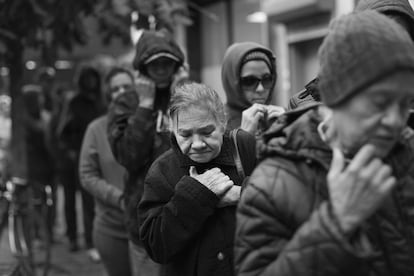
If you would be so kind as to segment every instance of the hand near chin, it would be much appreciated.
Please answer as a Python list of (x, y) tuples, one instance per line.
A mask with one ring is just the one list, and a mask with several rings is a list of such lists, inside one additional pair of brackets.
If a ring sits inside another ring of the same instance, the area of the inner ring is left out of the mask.
[(139, 99), (139, 106), (144, 108), (153, 109), (154, 100), (155, 100), (156, 89), (154, 81), (149, 78), (145, 76), (140, 75), (139, 77), (135, 79), (135, 86)]
[(375, 156), (375, 148), (371, 145), (364, 145), (347, 166), (344, 156), (338, 148), (333, 149), (333, 158), (330, 170), (327, 177), (330, 196), (330, 202), (332, 206), (334, 217), (335, 215), (340, 226), (345, 233), (351, 233), (363, 223), (368, 218), (375, 213), (384, 201), (386, 197), (390, 195), (392, 189), (396, 184), (396, 179), (393, 177), (391, 168), (380, 159)]
[(215, 194), (219, 197), (221, 197), (233, 187), (234, 185), (233, 181), (218, 168), (214, 168), (207, 170), (202, 174), (198, 174), (195, 167), (191, 166), (189, 171), (189, 175), (195, 179)]

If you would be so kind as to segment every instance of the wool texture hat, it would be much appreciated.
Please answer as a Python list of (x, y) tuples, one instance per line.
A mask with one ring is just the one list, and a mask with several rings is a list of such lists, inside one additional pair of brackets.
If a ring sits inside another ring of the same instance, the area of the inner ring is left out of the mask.
[(264, 52), (257, 50), (245, 54), (247, 55), (243, 58), (241, 65), (242, 63), (242, 65), (250, 61), (255, 60), (260, 60), (264, 61), (270, 70), (272, 70), (271, 60), (269, 58)]
[(408, 0), (360, 0), (355, 8), (355, 11), (374, 10), (387, 16), (395, 16), (398, 18), (404, 18), (407, 23), (409, 28), (407, 30), (410, 34), (413, 41), (414, 39), (414, 11), (410, 4)]
[(356, 12), (342, 16), (331, 22), (328, 33), (321, 46), (318, 53), (320, 65), (319, 74), (320, 79), (319, 85), (322, 101), (328, 106), (335, 106), (350, 98), (378, 80), (399, 70), (414, 70), (414, 45), (407, 32), (393, 20), (375, 11), (367, 10), (368, 11)]

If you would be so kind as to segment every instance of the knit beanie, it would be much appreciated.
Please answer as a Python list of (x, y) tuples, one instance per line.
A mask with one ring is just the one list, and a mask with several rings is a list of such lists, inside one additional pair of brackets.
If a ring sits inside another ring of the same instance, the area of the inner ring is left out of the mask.
[(331, 22), (328, 33), (321, 46), (318, 53), (320, 65), (319, 74), (320, 79), (319, 84), (322, 101), (328, 106), (334, 106), (339, 104), (360, 92), (376, 81), (399, 70), (414, 70), (414, 45), (409, 36), (396, 22), (375, 11), (367, 10), (368, 11), (357, 12), (342, 16)]
[(254, 50), (246, 54), (242, 61), (241, 66), (242, 66), (246, 63), (253, 60), (261, 60), (265, 62), (271, 72), (272, 68), (271, 61), (269, 57), (263, 52), (258, 50)]
[(360, 0), (356, 6), (354, 11), (374, 10), (385, 15), (390, 16), (395, 16), (398, 18), (404, 18), (407, 22), (409, 26), (410, 26), (408, 30), (411, 36), (412, 40), (414, 40), (414, 11), (410, 4), (408, 0)]

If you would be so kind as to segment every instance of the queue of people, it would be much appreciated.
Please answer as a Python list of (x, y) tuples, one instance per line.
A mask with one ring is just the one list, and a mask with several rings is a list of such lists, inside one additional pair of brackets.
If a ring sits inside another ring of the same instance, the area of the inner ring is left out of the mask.
[[(59, 112), (43, 113), (44, 104), (38, 87), (25, 87), (30, 137), (51, 141), (41, 146), (52, 148), (65, 193), (65, 214), (70, 250), (78, 250), (76, 215), (73, 211), (75, 189), (82, 190), (85, 224), (85, 246), (96, 249), (108, 275), (142, 276), (281, 275), (414, 275), (414, 133), (407, 124), (414, 95), (414, 13), (407, 0), (360, 0), (353, 13), (333, 19), (318, 53), (320, 68), (317, 77), (291, 98), (288, 107), (274, 105), (272, 98), (278, 78), (276, 58), (271, 50), (255, 42), (238, 42), (229, 46), (223, 58), (221, 77), (227, 100), (225, 104), (209, 85), (189, 80), (184, 54), (169, 32), (144, 30), (136, 46), (131, 69), (115, 66), (103, 78), (94, 68), (84, 67), (79, 76), (78, 90), (60, 103)], [(107, 110), (99, 97), (104, 90), (107, 101)], [(48, 125), (46, 138), (39, 134)], [(45, 175), (44, 183), (53, 181)]]

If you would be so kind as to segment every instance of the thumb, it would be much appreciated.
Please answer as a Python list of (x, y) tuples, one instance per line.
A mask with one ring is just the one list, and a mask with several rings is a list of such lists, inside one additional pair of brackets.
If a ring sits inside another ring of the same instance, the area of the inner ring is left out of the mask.
[(193, 177), (197, 176), (198, 174), (196, 168), (194, 166), (190, 166), (189, 173), (190, 176)]
[(329, 174), (334, 177), (343, 171), (345, 164), (345, 160), (343, 155), (341, 151), (336, 147), (334, 147), (333, 150), (333, 158), (332, 160)]

